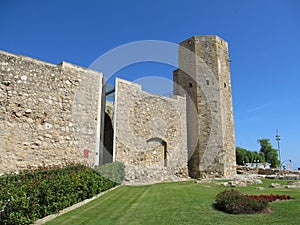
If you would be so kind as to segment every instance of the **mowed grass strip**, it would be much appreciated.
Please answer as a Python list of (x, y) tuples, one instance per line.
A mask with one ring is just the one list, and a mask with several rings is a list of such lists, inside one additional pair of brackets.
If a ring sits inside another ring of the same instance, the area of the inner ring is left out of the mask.
[[(271, 182), (278, 182), (285, 185), (286, 181), (264, 180), (264, 185), (253, 185), (246, 187), (240, 187), (236, 189), (246, 194), (281, 194), (290, 195), (295, 199), (288, 201), (271, 202), (272, 213), (268, 214), (242, 215), (234, 215), (228, 214), (215, 210), (213, 206), (217, 194), (225, 189), (214, 182), (212, 183), (203, 183), (199, 184), (192, 182), (164, 183), (144, 186), (122, 186), (81, 207), (66, 214), (62, 215), (47, 223), (49, 225), (56, 225), (67, 224), (78, 225), (76, 224), (94, 225), (98, 224), (111, 225), (115, 224), (122, 225), (134, 224), (149, 225), (153, 224), (157, 225), (184, 224), (226, 224), (230, 225), (251, 224), (262, 224), (293, 225), (300, 224), (300, 190), (294, 189), (272, 189), (268, 187)], [(264, 186), (265, 190), (260, 190), (254, 189), (259, 186)]]

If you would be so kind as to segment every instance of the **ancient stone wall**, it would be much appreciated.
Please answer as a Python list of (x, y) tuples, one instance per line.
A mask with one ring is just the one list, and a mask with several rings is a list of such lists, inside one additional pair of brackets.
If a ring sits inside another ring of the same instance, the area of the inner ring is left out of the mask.
[(202, 177), (209, 176), (213, 177), (220, 176), (230, 176), (236, 173), (235, 164), (235, 145), (231, 89), (229, 60), (228, 53), (228, 44), (217, 36), (195, 36), (181, 43), (179, 50), (179, 69), (174, 72), (174, 83), (176, 83), (174, 90), (175, 94), (183, 95), (187, 94), (188, 135), (189, 151), (189, 172), (192, 177)]
[(141, 86), (121, 79), (116, 79), (116, 92), (114, 125), (115, 135), (114, 159), (125, 163), (126, 169), (126, 176), (125, 181), (131, 183), (146, 183), (159, 182), (165, 180), (175, 180), (187, 176), (187, 158), (186, 113), (186, 98), (178, 96), (173, 98), (168, 98), (156, 95), (150, 94), (141, 90)]
[(103, 110), (101, 106), (103, 75), (97, 72), (86, 69), (64, 62), (58, 65), (54, 65), (27, 57), (15, 55), (0, 51), (0, 173), (19, 170), (31, 166), (37, 166), (53, 164), (60, 164), (73, 161), (80, 162), (86, 162), (91, 166), (99, 163), (100, 131), (102, 126), (100, 121), (103, 116)]
[(211, 177), (230, 176), (236, 174), (235, 147), (229, 62), (227, 42), (216, 36), (195, 36), (181, 43), (179, 50), (179, 69), (174, 72), (174, 93), (181, 96), (169, 98), (152, 94), (142, 91), (140, 85), (120, 79), (116, 79), (115, 103), (107, 106), (105, 114), (105, 93), (103, 74), (64, 62), (58, 65), (54, 65), (27, 57), (15, 55), (0, 51), (0, 173), (22, 169), (31, 166), (58, 164), (73, 161), (87, 163), (92, 166), (117, 160), (126, 163), (126, 183), (148, 183), (180, 179), (187, 176), (187, 168), (191, 177)]

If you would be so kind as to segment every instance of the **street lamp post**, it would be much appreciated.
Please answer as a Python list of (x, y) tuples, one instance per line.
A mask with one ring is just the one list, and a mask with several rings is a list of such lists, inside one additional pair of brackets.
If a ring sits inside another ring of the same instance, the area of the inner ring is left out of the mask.
[[(285, 167), (284, 163), (287, 162), (292, 163), (292, 160), (290, 158), (289, 160), (285, 160), (279, 165)], [(284, 169), (285, 169), (285, 168), (284, 167)]]
[(280, 146), (280, 142), (281, 138), (279, 134), (278, 129), (276, 131), (276, 137), (275, 135), (278, 146), (279, 160), (279, 169), (281, 169), (281, 161)]

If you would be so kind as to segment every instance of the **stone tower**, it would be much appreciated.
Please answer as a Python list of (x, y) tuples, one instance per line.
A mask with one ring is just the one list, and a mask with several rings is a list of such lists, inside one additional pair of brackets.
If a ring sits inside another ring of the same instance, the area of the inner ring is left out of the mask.
[(180, 43), (178, 59), (178, 68), (174, 73), (174, 94), (187, 96), (187, 124), (189, 168), (189, 172), (190, 176), (195, 178), (202, 177), (207, 177), (230, 176), (236, 173), (235, 143), (232, 102), (232, 94), (230, 78), (230, 69), (228, 51), (228, 43), (217, 36), (194, 36)]

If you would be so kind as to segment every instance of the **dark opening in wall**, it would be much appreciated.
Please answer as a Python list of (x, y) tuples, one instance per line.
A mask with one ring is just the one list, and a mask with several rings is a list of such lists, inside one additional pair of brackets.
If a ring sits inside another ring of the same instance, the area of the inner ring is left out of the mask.
[(206, 80), (206, 83), (208, 87), (209, 85), (209, 80)]
[(225, 84), (224, 82), (224, 88), (228, 87), (227, 86), (226, 82)]
[(113, 130), (112, 121), (109, 115), (105, 111), (104, 126), (104, 139), (103, 160), (103, 164), (107, 163), (111, 163), (113, 160)]
[(190, 81), (188, 85), (189, 88), (193, 87), (193, 85)]

